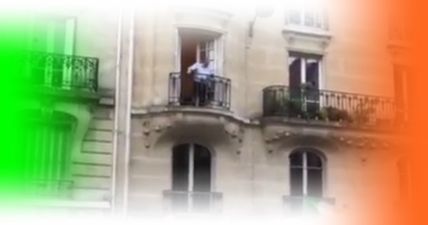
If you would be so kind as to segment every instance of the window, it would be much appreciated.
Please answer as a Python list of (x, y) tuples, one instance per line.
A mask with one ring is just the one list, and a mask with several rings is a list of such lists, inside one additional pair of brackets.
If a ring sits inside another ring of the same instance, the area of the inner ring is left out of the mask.
[(320, 85), (321, 66), (321, 62), (322, 56), (313, 54), (308, 54), (297, 52), (290, 52), (289, 55), (288, 66), (289, 64), (289, 83), (290, 87), (299, 87), (305, 84), (312, 85), (313, 88), (318, 89)]
[(72, 18), (35, 18), (31, 25), (30, 46), (30, 50), (41, 54), (40, 56), (34, 59), (30, 66), (33, 68), (31, 72), (37, 83), (49, 86), (58, 86), (64, 88), (69, 88), (73, 78), (73, 72), (71, 66), (73, 62), (71, 58), (67, 58), (65, 55), (69, 56), (74, 54), (75, 25), (76, 21)]
[(19, 165), (22, 165), (22, 179), (24, 191), (33, 197), (40, 198), (59, 198), (68, 197), (72, 184), (70, 172), (71, 162), (71, 154), (74, 130), (77, 121), (74, 118), (67, 114), (56, 112), (34, 112), (30, 113), (22, 113), (22, 119), (18, 125), (14, 127), (12, 136), (16, 139), (15, 144), (16, 151), (15, 160), (19, 161)]
[(321, 157), (317, 154), (309, 150), (298, 150), (289, 155), (290, 169), (290, 193), (292, 200), (293, 198), (292, 207), (295, 209), (299, 209), (303, 207), (307, 199), (314, 200), (318, 200), (322, 198), (323, 192), (323, 161)]
[(295, 26), (299, 27), (306, 28), (321, 30), (327, 30), (327, 18), (325, 10), (318, 4), (311, 2), (307, 2), (305, 3), (300, 0), (294, 4), (290, 4), (289, 10), (286, 10), (286, 26)]
[(399, 121), (405, 121), (406, 119), (406, 111), (408, 103), (408, 93), (409, 89), (408, 76), (408, 70), (405, 66), (394, 65), (393, 67), (394, 81), (394, 86), (395, 100), (397, 108), (397, 112), (396, 119)]
[[(179, 28), (178, 33), (176, 60), (176, 67), (177, 71), (169, 74), (170, 78), (169, 83), (169, 104), (174, 105), (187, 105), (199, 107), (205, 107), (230, 109), (230, 78), (222, 77), (223, 53), (223, 37), (221, 33), (201, 29), (183, 28)], [(198, 68), (206, 71), (200, 74), (194, 73), (186, 74), (190, 72), (189, 68), (197, 62), (209, 60), (208, 69)], [(215, 76), (206, 76), (208, 73)]]
[(408, 44), (410, 36), (409, 35), (409, 26), (406, 21), (408, 21), (406, 17), (407, 16), (403, 14), (403, 11), (398, 11), (394, 12), (391, 12), (388, 22), (388, 31), (389, 41), (394, 43), (395, 44)]
[(51, 53), (62, 54), (73, 54), (74, 48), (75, 22), (75, 20), (71, 18), (35, 18), (32, 24), (30, 46), (31, 50), (36, 51)]
[(197, 49), (197, 57), (199, 62), (203, 61), (203, 59), (208, 59), (208, 60), (213, 68), (216, 69), (216, 62), (215, 58), (216, 58), (215, 40), (210, 40), (206, 41), (203, 41), (198, 44)]
[(321, 70), (321, 62), (322, 56), (318, 55), (301, 53), (299, 52), (289, 52), (289, 59), (288, 63), (289, 67), (289, 79), (290, 99), (294, 102), (296, 106), (295, 112), (290, 112), (293, 114), (300, 114), (300, 109), (310, 114), (314, 114), (319, 110), (319, 106), (320, 98), (319, 93)]
[(173, 148), (173, 157), (172, 206), (173, 210), (184, 211), (204, 211), (209, 209), (212, 197), (211, 190), (211, 167), (212, 163), (211, 158), (211, 154), (209, 150), (203, 146), (195, 144), (182, 144)]

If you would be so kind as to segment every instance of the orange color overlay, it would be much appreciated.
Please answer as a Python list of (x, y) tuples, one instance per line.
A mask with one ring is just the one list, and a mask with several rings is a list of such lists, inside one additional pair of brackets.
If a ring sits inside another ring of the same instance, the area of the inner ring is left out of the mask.
[(409, 22), (412, 33), (411, 37), (412, 39), (413, 51), (409, 59), (414, 62), (414, 71), (412, 84), (414, 88), (411, 93), (412, 105), (410, 113), (412, 117), (411, 124), (411, 136), (415, 139), (409, 147), (412, 155), (412, 175), (411, 179), (412, 183), (411, 191), (412, 191), (411, 205), (409, 209), (411, 214), (410, 215), (411, 220), (407, 224), (428, 224), (428, 130), (428, 49), (428, 1), (419, 0), (415, 2), (409, 1), (403, 6), (409, 10)]
[(391, 216), (397, 224), (416, 225), (428, 225), (428, 2), (425, 0), (394, 0), (391, 5), (393, 10), (402, 14), (398, 16), (409, 28), (409, 48), (408, 62), (410, 62), (411, 70), (409, 78), (410, 85), (409, 96), (409, 130), (410, 138), (406, 145), (403, 146), (398, 150), (410, 152), (410, 176), (409, 199), (407, 204), (402, 206), (402, 211)]
[[(360, 198), (364, 205), (362, 214), (356, 213), (348, 217), (342, 218), (339, 224), (405, 225), (428, 225), (428, 0), (346, 0), (337, 2), (338, 5), (343, 5), (346, 1), (345, 10), (352, 6), (353, 18), (363, 22), (371, 29), (385, 29), (385, 25), (392, 21), (396, 21), (406, 28), (406, 47), (401, 54), (400, 62), (404, 62), (409, 70), (407, 82), (408, 114), (405, 129), (396, 128), (403, 140), (399, 144), (393, 145), (395, 149), (389, 149), (385, 151), (375, 159), (382, 161), (383, 157), (388, 158), (388, 154), (394, 154), (405, 155), (408, 160), (408, 188), (406, 198), (394, 203), (379, 200), (382, 194), (395, 191), (393, 185), (388, 185), (378, 178), (367, 178), (366, 184), (382, 187)], [(379, 76), (386, 81), (391, 79), (392, 73), (381, 72)], [(373, 40), (371, 34), (367, 34), (365, 38), (369, 43)], [(362, 168), (368, 174), (373, 173), (367, 168)], [(383, 92), (384, 87), (379, 86), (379, 91)], [(383, 45), (388, 46), (390, 42)], [(374, 48), (379, 47), (374, 44)]]

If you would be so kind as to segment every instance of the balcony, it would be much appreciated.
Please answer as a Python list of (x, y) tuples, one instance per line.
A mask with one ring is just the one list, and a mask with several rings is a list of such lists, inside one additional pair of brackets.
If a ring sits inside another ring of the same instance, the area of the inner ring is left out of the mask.
[(177, 212), (184, 212), (182, 213), (190, 212), (194, 213), (195, 212), (216, 212), (220, 210), (221, 203), (222, 199), (222, 193), (214, 192), (196, 192), (178, 191), (168, 190), (163, 192), (164, 200), (166, 205), (165, 205), (168, 211)]
[(65, 55), (49, 53), (32, 52), (30, 53), (24, 54), (23, 64), (20, 78), (23, 83), (32, 90), (49, 90), (83, 92), (96, 93), (98, 88), (98, 68), (99, 60), (96, 58), (86, 57), (71, 55)]
[(321, 208), (332, 206), (335, 204), (335, 199), (331, 198), (314, 197), (310, 196), (283, 196), (283, 202), (286, 207), (292, 212), (311, 213), (319, 213), (320, 210), (322, 210)]
[(271, 86), (263, 89), (263, 109), (264, 117), (279, 117), (286, 118), (293, 121), (319, 121), (320, 124), (333, 124), (343, 126), (374, 127), (390, 127), (398, 125), (402, 125), (402, 119), (404, 114), (403, 110), (399, 110), (394, 101), (390, 98), (341, 92), (324, 90), (316, 90), (308, 88), (292, 88), (284, 86)]
[(169, 106), (188, 106), (219, 109), (228, 111), (230, 109), (231, 83), (230, 79), (219, 76), (209, 76), (201, 82), (195, 82), (194, 75), (183, 75), (180, 73), (170, 73), (169, 80)]

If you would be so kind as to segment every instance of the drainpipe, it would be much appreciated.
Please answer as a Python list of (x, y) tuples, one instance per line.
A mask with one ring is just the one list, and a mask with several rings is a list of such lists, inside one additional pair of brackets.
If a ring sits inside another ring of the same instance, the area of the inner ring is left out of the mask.
[(129, 171), (130, 161), (130, 150), (131, 128), (131, 121), (132, 99), (132, 94), (133, 74), (134, 52), (134, 29), (135, 17), (134, 19), (135, 13), (134, 8), (132, 8), (130, 14), (129, 42), (128, 55), (127, 82), (127, 97), (126, 108), (125, 139), (125, 162), (124, 167), (125, 165), (124, 172), (124, 205), (123, 209), (125, 214), (127, 212), (128, 200)]
[(121, 55), (122, 47), (122, 24), (123, 20), (122, 16), (123, 12), (122, 9), (119, 9), (118, 17), (117, 34), (116, 38), (117, 40), (116, 45), (117, 49), (116, 53), (115, 76), (115, 102), (114, 100), (115, 105), (114, 116), (113, 139), (112, 167), (111, 176), (112, 176), (111, 183), (111, 207), (113, 213), (116, 209), (116, 190), (117, 166), (118, 136), (120, 132), (119, 129), (119, 109), (120, 95), (119, 97), (120, 89), (120, 81), (121, 63), (122, 59)]

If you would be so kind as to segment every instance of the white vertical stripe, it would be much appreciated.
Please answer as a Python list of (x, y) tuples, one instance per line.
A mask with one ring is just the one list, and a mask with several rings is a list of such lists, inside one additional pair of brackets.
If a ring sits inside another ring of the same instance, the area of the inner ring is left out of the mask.
[(188, 167), (188, 209), (190, 212), (193, 208), (193, 197), (192, 193), (194, 189), (193, 185), (194, 181), (194, 154), (195, 148), (194, 150), (195, 145), (193, 144), (189, 144), (189, 152), (188, 150), (189, 157), (188, 162), (189, 160)]
[(303, 196), (307, 196), (308, 192), (308, 174), (307, 157), (307, 153), (305, 152), (304, 151), (302, 156), (303, 162)]

